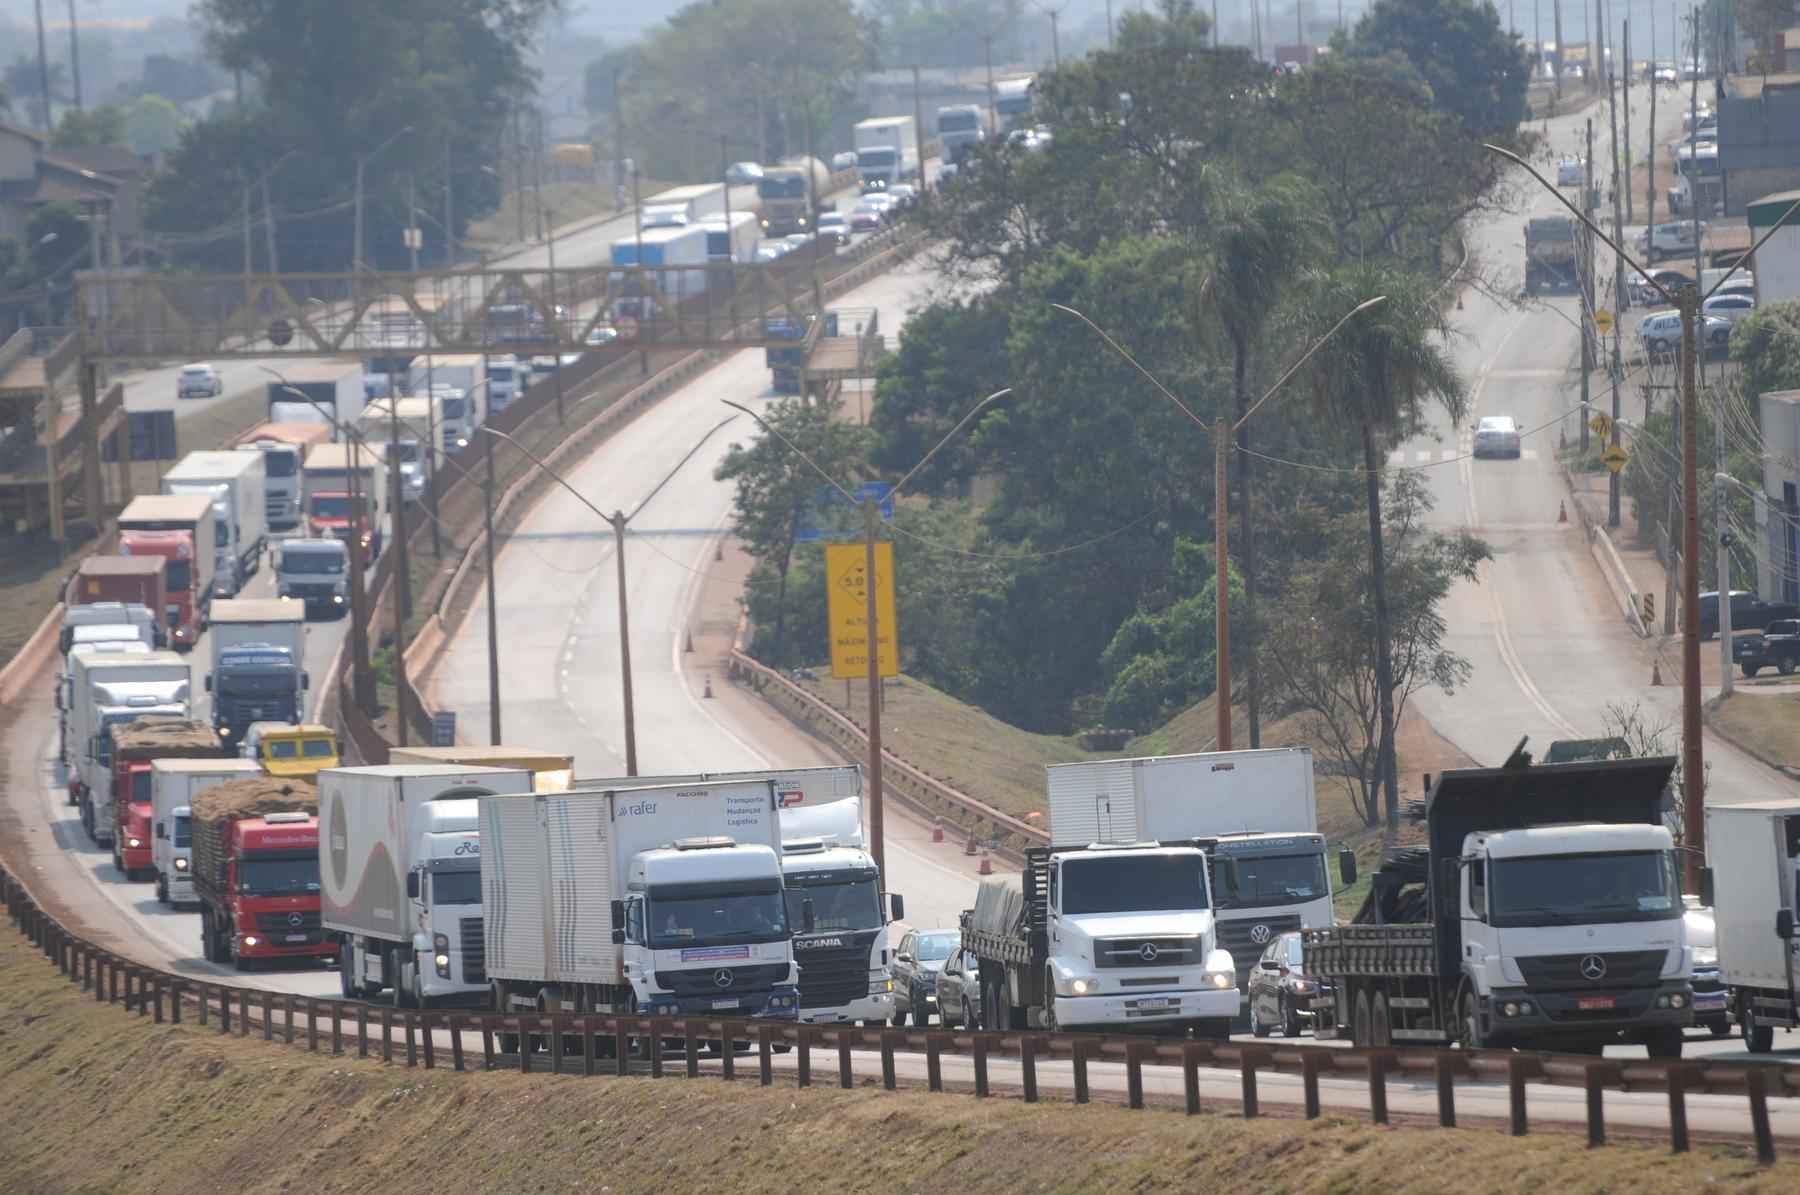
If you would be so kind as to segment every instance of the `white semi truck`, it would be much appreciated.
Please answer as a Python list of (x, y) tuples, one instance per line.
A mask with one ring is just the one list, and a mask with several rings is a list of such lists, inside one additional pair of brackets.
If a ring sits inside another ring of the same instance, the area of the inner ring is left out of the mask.
[(1208, 852), (1219, 946), (1233, 955), (1239, 992), (1246, 991), (1247, 974), (1269, 942), (1283, 932), (1333, 925), (1333, 909), (1324, 838), (1319, 832), (1312, 756), (1309, 748), (1273, 748), (1176, 756), (1082, 762), (1047, 767), (1052, 847), (1077, 848), (1092, 843), (1119, 845), (1154, 843), (1195, 845)]
[(855, 764), (814, 768), (642, 777), (631, 780), (577, 780), (578, 788), (599, 788), (651, 784), (773, 782), (778, 813), (789, 925), (800, 928), (806, 902), (814, 907), (814, 930), (794, 930), (794, 952), (799, 965), (800, 1021), (823, 1023), (870, 1022), (890, 1020), (894, 1010), (888, 922), (905, 917), (902, 896), (884, 893), (878, 868), (866, 848), (863, 825), (861, 768)]
[(339, 440), (345, 427), (353, 427), (367, 399), (363, 365), (356, 361), (297, 361), (285, 365), (283, 379), (270, 381), (267, 388), (268, 422), (324, 424), (331, 427), (334, 441)]
[(151, 761), (152, 823), (152, 863), (158, 900), (164, 905), (173, 906), (196, 903), (191, 862), (191, 800), (195, 794), (217, 784), (259, 774), (262, 768), (254, 761), (241, 759), (159, 759)]
[(853, 128), (853, 147), (856, 153), (860, 189), (865, 193), (885, 191), (897, 184), (915, 178), (919, 172), (918, 142), (915, 121), (911, 115), (873, 118), (859, 122)]
[(69, 701), (68, 749), (73, 765), (69, 774), (71, 798), (81, 805), (82, 822), (98, 845), (111, 846), (113, 825), (112, 790), (111, 727), (148, 716), (163, 715), (185, 718), (190, 714), (191, 669), (187, 662), (171, 651), (153, 651), (140, 654), (94, 654), (78, 656), (72, 662)]
[(268, 538), (266, 464), (262, 454), (220, 450), (191, 451), (162, 477), (163, 494), (207, 494), (213, 498), (216, 554), (215, 595), (232, 596), (241, 590), (258, 567)]
[(1730, 805), (1710, 805), (1705, 809), (1707, 864), (1703, 877), (1702, 903), (1713, 907), (1719, 975), (1727, 986), (1730, 1009), (1750, 1052), (1767, 1053), (1773, 1046), (1775, 1028), (1800, 1028), (1800, 935), (1796, 935), (1795, 920), (1800, 907), (1800, 800), (1789, 799)]
[(657, 786), (479, 798), (485, 963), (493, 1012), (554, 1011), (794, 1017), (799, 1000), (792, 933), (808, 929), (810, 904), (803, 902), (801, 927), (790, 926), (784, 897), (775, 784), (768, 781)]
[(533, 776), (528, 770), (423, 764), (324, 769), (319, 773), (321, 910), (324, 929), (339, 946), (339, 973), (344, 997), (375, 999), (386, 989), (396, 1007), (421, 1007), (452, 1002), (482, 1003), (488, 991), (483, 956), (481, 849), (477, 797), (495, 794), (531, 794)]

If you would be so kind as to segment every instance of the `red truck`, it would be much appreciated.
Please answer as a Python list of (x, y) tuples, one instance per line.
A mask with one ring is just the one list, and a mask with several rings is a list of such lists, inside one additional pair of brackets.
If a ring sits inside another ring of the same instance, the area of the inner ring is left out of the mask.
[(318, 802), (315, 786), (299, 779), (252, 776), (209, 787), (191, 798), (192, 883), (200, 905), (203, 953), (207, 960), (245, 970), (265, 960), (292, 958), (327, 960), (337, 957), (337, 947), (322, 931), (320, 901)]
[(157, 759), (224, 758), (229, 754), (212, 728), (203, 721), (155, 716), (109, 727), (112, 743), (113, 820), (112, 854), (115, 867), (131, 881), (153, 879), (151, 823), (152, 819), (152, 762)]
[(168, 641), (177, 650), (191, 650), (204, 629), (211, 601), (217, 548), (213, 504), (209, 495), (145, 495), (136, 497), (119, 516), (119, 555), (162, 557), (166, 562), (166, 612), (169, 624)]
[[(155, 615), (158, 628), (155, 645), (160, 647), (166, 643), (165, 617), (167, 608), (166, 561), (158, 556), (90, 556), (83, 560), (66, 588), (64, 605), (70, 608), (104, 602), (114, 602), (145, 607)], [(70, 644), (72, 629), (66, 627), (61, 649), (66, 653)]]

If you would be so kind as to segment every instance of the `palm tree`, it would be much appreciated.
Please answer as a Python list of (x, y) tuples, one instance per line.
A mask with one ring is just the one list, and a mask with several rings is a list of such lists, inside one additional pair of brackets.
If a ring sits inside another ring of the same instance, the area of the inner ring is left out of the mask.
[(1398, 829), (1392, 653), (1380, 495), (1383, 449), (1391, 433), (1413, 426), (1430, 402), (1441, 406), (1454, 421), (1463, 418), (1468, 395), (1440, 340), (1447, 326), (1433, 296), (1419, 277), (1386, 267), (1356, 263), (1329, 274), (1312, 301), (1322, 326), (1341, 313), (1374, 296), (1385, 295), (1388, 301), (1363, 313), (1320, 349), (1310, 363), (1314, 395), (1324, 417), (1359, 428), (1368, 508), (1371, 591), (1380, 710), (1380, 740), (1377, 758), (1389, 831)]
[[(1318, 194), (1308, 182), (1292, 176), (1276, 176), (1253, 190), (1230, 184), (1223, 186), (1214, 209), (1210, 303), (1233, 356), (1234, 423), (1243, 420), (1249, 405), (1248, 368), (1252, 349), (1261, 339), (1271, 317), (1325, 243), (1327, 231)], [(1245, 585), (1247, 710), (1251, 748), (1260, 747), (1260, 678), (1256, 655), (1256, 603), (1257, 581), (1252, 512), (1253, 458), (1250, 454), (1250, 428), (1239, 426), (1236, 440), (1241, 496), (1237, 539)]]

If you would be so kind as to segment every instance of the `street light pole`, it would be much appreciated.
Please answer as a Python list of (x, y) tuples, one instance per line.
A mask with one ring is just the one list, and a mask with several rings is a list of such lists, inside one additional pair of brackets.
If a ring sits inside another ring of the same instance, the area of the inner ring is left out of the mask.
[(625, 531), (629, 516), (616, 509), (612, 516), (604, 516), (614, 530), (617, 585), (618, 589), (620, 653), (626, 765), (626, 776), (634, 777), (638, 775), (631, 659), (630, 652), (628, 605), (625, 566)]
[(498, 654), (497, 609), (493, 518), (496, 485), (492, 437), (484, 440), (486, 464), (486, 477), (484, 485), (484, 536), (486, 560), (486, 572), (489, 693), (490, 703), (490, 746), (502, 743)]

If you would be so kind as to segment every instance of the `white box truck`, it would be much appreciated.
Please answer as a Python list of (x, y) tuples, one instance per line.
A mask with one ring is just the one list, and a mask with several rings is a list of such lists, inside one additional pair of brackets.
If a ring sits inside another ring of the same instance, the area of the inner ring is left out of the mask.
[[(866, 848), (863, 828), (861, 768), (853, 764), (812, 768), (575, 781), (578, 788), (601, 789), (628, 785), (719, 784), (766, 781), (774, 784), (781, 839), (783, 877), (789, 924), (794, 927), (794, 952), (799, 965), (800, 1021), (827, 1023), (889, 1020), (894, 1013), (887, 904), (893, 920), (904, 919), (903, 897), (888, 893), (885, 903), (879, 870)], [(814, 930), (801, 929), (805, 902), (813, 906)]]
[(1207, 852), (1213, 873), (1213, 891), (1220, 947), (1232, 953), (1241, 992), (1250, 970), (1271, 940), (1284, 932), (1334, 924), (1324, 836), (1317, 832), (1317, 805), (1311, 751), (1307, 748), (1269, 748), (1189, 755), (1081, 762), (1046, 767), (1052, 848), (1078, 848), (1094, 842), (1116, 845), (1175, 843), (1197, 845)]
[(261, 773), (260, 765), (249, 759), (159, 759), (151, 761), (152, 823), (152, 863), (158, 900), (167, 907), (198, 903), (193, 887), (191, 856), (191, 799), (195, 794), (215, 785)]
[(71, 797), (81, 805), (83, 823), (99, 845), (110, 845), (113, 836), (111, 727), (146, 716), (163, 715), (185, 718), (190, 714), (191, 668), (181, 657), (167, 650), (136, 654), (97, 654), (77, 656), (72, 663), (68, 748), (75, 764), (70, 773)]
[(782, 883), (775, 785), (764, 782), (659, 786), (479, 798), (486, 972), (492, 984), (492, 1011), (507, 1013), (551, 1009), (668, 1016), (696, 1014), (793, 1018), (798, 1004), (797, 976)]
[(919, 170), (918, 147), (915, 122), (912, 116), (875, 117), (858, 123), (853, 128), (853, 147), (856, 152), (859, 181), (863, 193), (882, 191), (915, 177)]
[(238, 744), (251, 724), (258, 721), (303, 722), (309, 681), (303, 662), (306, 639), (305, 602), (280, 598), (227, 600), (214, 602), (210, 637), (212, 660), (203, 685), (212, 698), (212, 726), (223, 740)]
[(1705, 808), (1707, 865), (1703, 878), (1702, 903), (1713, 907), (1718, 970), (1728, 990), (1729, 1005), (1750, 1052), (1765, 1053), (1772, 1049), (1774, 1028), (1800, 1028), (1800, 995), (1795, 984), (1800, 967), (1800, 939), (1795, 930), (1796, 911), (1800, 909), (1800, 800), (1789, 799), (1729, 805), (1710, 805)]
[(271, 379), (267, 385), (268, 422), (325, 424), (333, 428), (333, 441), (341, 440), (340, 428), (353, 426), (367, 400), (363, 365), (357, 361), (295, 361), (284, 366), (284, 380)]
[(420, 1007), (454, 1001), (482, 1004), (489, 989), (483, 963), (481, 856), (477, 797), (493, 794), (530, 794), (533, 776), (528, 770), (429, 764), (324, 769), (319, 772), (321, 911), (328, 938), (338, 943), (340, 980), (345, 998), (376, 998), (386, 989), (395, 1005)]
[(436, 394), (438, 401), (436, 413), (441, 449), (452, 453), (472, 440), (476, 429), (485, 423), (491, 401), (484, 357), (480, 354), (454, 354), (415, 359), (409, 378), (413, 393), (419, 396)]
[(205, 450), (189, 453), (164, 475), (161, 487), (164, 494), (210, 494), (213, 499), (216, 554), (215, 595), (228, 597), (240, 591), (258, 567), (268, 537), (266, 467), (263, 454)]
[[(55, 705), (59, 715), (59, 758), (71, 780), (69, 804), (78, 803), (74, 781), (76, 774), (77, 754), (72, 750), (69, 729), (73, 716), (72, 702), (74, 661), (81, 656), (90, 655), (146, 654), (153, 649), (139, 637), (91, 642), (78, 642), (71, 645), (56, 680)], [(110, 630), (123, 628), (80, 628), (84, 630)]]

